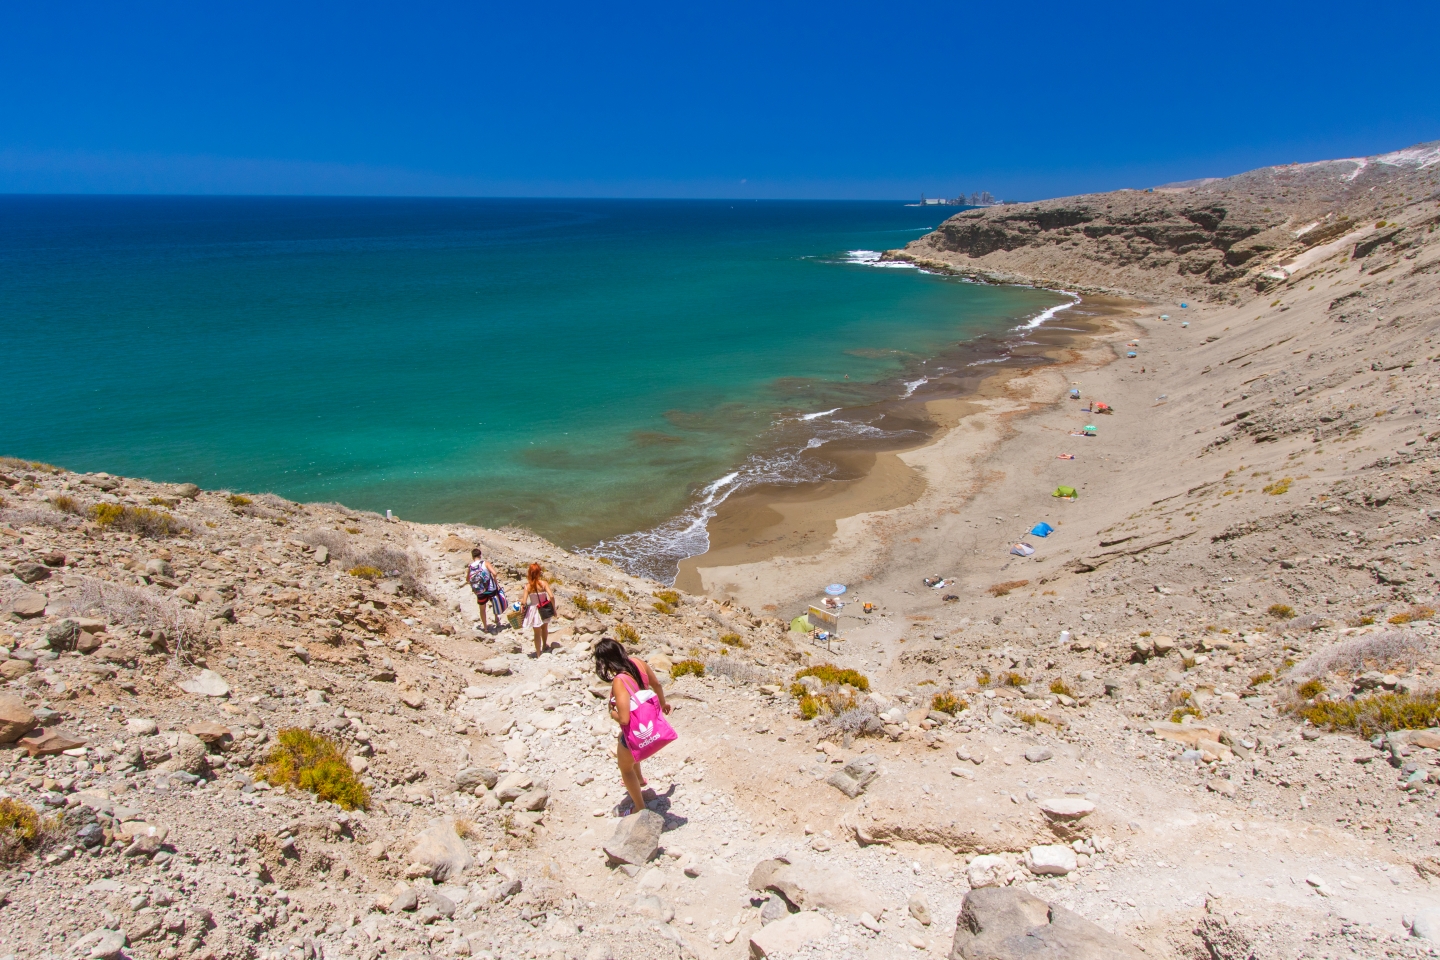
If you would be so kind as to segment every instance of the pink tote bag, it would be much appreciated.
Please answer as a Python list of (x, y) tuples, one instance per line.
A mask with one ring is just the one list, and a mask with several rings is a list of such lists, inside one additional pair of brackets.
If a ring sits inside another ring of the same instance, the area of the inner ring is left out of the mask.
[(625, 685), (631, 691), (629, 725), (624, 734), (624, 740), (634, 759), (638, 762), (650, 757), (671, 742), (677, 739), (677, 735), (660, 709), (657, 697), (652, 690), (635, 688), (634, 680), (628, 673), (621, 675)]

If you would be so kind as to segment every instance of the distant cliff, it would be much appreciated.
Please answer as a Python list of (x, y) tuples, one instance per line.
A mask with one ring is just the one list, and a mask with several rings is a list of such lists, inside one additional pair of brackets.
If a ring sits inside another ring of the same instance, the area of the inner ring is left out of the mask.
[(1288, 277), (1285, 265), (1313, 248), (1337, 241), (1361, 229), (1375, 230), (1372, 216), (1410, 200), (1435, 197), (1440, 179), (1440, 140), (1379, 156), (1262, 168), (1235, 176), (1145, 191), (1129, 190), (965, 211), (947, 219), (937, 230), (886, 256), (987, 280), (1033, 282), (1087, 291), (1142, 295), (1181, 295), (1214, 300), (1232, 300)]

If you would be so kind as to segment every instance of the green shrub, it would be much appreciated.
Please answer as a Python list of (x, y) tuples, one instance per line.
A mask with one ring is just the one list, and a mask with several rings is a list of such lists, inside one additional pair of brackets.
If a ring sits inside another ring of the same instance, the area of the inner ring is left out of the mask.
[(802, 720), (810, 721), (819, 715), (825, 707), (825, 701), (821, 698), (814, 695), (805, 694), (799, 699), (799, 715)]
[(1076, 696), (1073, 690), (1061, 679), (1057, 678), (1050, 683), (1049, 688), (1050, 692), (1054, 694), (1073, 698)]
[(96, 523), (105, 528), (139, 535), (146, 538), (157, 539), (182, 534), (185, 528), (168, 513), (146, 507), (133, 507), (107, 503), (91, 506), (89, 513)]
[(1268, 615), (1277, 620), (1286, 620), (1294, 618), (1296, 614), (1293, 608), (1285, 604), (1278, 603), (1270, 606), (1267, 610)]
[(1249, 687), (1254, 688), (1270, 682), (1274, 679), (1273, 673), (1266, 671), (1252, 676), (1249, 680)]
[(701, 661), (694, 659), (685, 659), (674, 664), (670, 674), (674, 680), (686, 675), (694, 675), (702, 678), (705, 674), (705, 666)]
[(253, 501), (249, 498), (242, 495), (232, 494), (227, 497), (227, 502), (231, 507), (239, 508), (251, 505)]
[(1401, 729), (1424, 729), (1440, 725), (1440, 691), (1417, 695), (1405, 693), (1381, 693), (1350, 701), (1319, 700), (1311, 704), (1303, 703), (1293, 710), (1296, 714), (1316, 726), (1334, 730), (1349, 729), (1365, 737)]
[(656, 591), (652, 595), (671, 607), (680, 605), (681, 601), (681, 594), (677, 591), (670, 589)]
[(652, 604), (652, 608), (658, 613), (665, 615), (673, 615), (676, 611), (672, 606), (662, 601), (657, 601)]
[(383, 571), (373, 566), (367, 565), (361, 565), (349, 569), (348, 573), (352, 576), (373, 582), (382, 578), (384, 575)]
[(797, 680), (807, 676), (814, 676), (827, 685), (837, 685), (848, 684), (858, 690), (863, 691), (869, 691), (869, 679), (862, 674), (852, 669), (843, 669), (833, 664), (825, 663), (805, 668), (797, 672), (793, 677)]
[(1027, 678), (1017, 672), (1011, 671), (1004, 674), (1002, 678), (1003, 685), (1008, 687), (1017, 688), (1025, 685), (1029, 682)]
[(588, 612), (593, 609), (593, 605), (585, 593), (579, 593), (571, 598), (571, 602), (577, 610), (584, 612)]
[(724, 646), (731, 646), (743, 649), (748, 649), (750, 645), (738, 633), (730, 632), (723, 635), (719, 638), (719, 642)]
[(614, 631), (618, 640), (622, 643), (629, 644), (638, 643), (640, 639), (638, 632), (630, 625), (625, 623), (621, 623), (616, 626)]
[(293, 787), (313, 794), (322, 801), (333, 802), (347, 810), (368, 808), (369, 793), (349, 765), (343, 747), (338, 741), (302, 728), (287, 728), (279, 731), (276, 744), (259, 770), (259, 775), (273, 786)]
[(1304, 682), (1296, 688), (1296, 695), (1303, 700), (1311, 700), (1317, 697), (1324, 692), (1326, 688), (1323, 682), (1317, 678), (1314, 678)]
[(1422, 606), (1413, 606), (1408, 610), (1389, 617), (1387, 622), (1393, 625), (1401, 625), (1417, 621), (1426, 621), (1434, 617), (1435, 613), (1433, 608)]
[(1175, 709), (1171, 715), (1170, 722), (1175, 723), (1180, 723), (1185, 716), (1191, 716), (1197, 719), (1203, 718), (1203, 715), (1197, 707), (1190, 703), (1186, 704)]
[(610, 614), (613, 609), (612, 605), (607, 601), (603, 600), (593, 602), (592, 607), (593, 611), (602, 614)]
[(58, 819), (42, 818), (33, 807), (21, 801), (7, 797), (0, 800), (0, 863), (13, 864), (23, 860), (44, 843), (47, 838), (59, 828)]
[(1262, 491), (1267, 494), (1274, 495), (1284, 495), (1288, 490), (1293, 480), (1289, 477), (1284, 478), (1271, 483), (1263, 487)]
[(965, 701), (955, 696), (952, 692), (946, 691), (933, 695), (931, 702), (931, 710), (953, 715), (969, 706)]

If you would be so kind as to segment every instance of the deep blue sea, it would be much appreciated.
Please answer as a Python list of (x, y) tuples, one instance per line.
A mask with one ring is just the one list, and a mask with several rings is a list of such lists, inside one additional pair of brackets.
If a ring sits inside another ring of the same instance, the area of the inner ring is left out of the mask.
[(970, 337), (1002, 334), (1063, 300), (1049, 291), (968, 284), (911, 269), (879, 268), (863, 252), (903, 246), (954, 211), (880, 202), (78, 197), (0, 197), (0, 452), (67, 466), (384, 511), (409, 519), (522, 525), (569, 547), (605, 543), (618, 553), (704, 551), (703, 520), (714, 501), (751, 483), (819, 476), (806, 455), (829, 440), (875, 429), (848, 411), (912, 389), (926, 359)]

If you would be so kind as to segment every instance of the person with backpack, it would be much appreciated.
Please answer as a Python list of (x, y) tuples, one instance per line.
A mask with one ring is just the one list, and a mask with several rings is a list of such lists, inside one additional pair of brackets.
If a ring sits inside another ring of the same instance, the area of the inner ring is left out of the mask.
[[(490, 632), (487, 615), (487, 608), (501, 593), (497, 575), (493, 567), (483, 557), (481, 548), (472, 548), (472, 561), (467, 567), (466, 577), (467, 583), (474, 593), (479, 607), (482, 631), (486, 633)], [(502, 614), (497, 607), (496, 620), (496, 629), (500, 630)]]
[(616, 753), (621, 778), (632, 804), (632, 814), (645, 808), (644, 792), (647, 784), (640, 767), (642, 761), (676, 738), (676, 734), (664, 717), (672, 711), (663, 690), (650, 667), (642, 660), (629, 656), (622, 645), (613, 638), (604, 637), (595, 646), (593, 656), (597, 676), (611, 683), (609, 714), (619, 725), (620, 730)]

